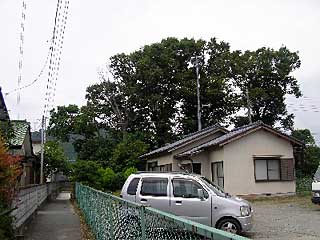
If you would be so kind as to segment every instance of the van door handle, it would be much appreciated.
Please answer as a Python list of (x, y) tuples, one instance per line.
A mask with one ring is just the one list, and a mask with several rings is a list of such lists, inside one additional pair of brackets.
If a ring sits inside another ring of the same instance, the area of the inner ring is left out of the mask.
[(182, 203), (182, 201), (181, 200), (177, 200), (176, 203), (176, 205), (181, 205)]
[(146, 203), (147, 201), (147, 199), (142, 199), (140, 200), (142, 203)]

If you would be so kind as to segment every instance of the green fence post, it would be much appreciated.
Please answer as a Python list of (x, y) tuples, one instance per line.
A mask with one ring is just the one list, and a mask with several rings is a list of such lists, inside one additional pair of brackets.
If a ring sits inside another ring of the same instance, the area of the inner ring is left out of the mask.
[(147, 239), (146, 236), (146, 228), (145, 213), (145, 208), (146, 207), (142, 206), (140, 208), (140, 219), (141, 223), (140, 221), (141, 229), (141, 240), (145, 240)]

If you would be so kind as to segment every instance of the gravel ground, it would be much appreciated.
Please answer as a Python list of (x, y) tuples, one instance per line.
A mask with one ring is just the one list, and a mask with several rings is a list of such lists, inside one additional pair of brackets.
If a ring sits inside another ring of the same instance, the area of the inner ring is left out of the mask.
[(244, 236), (254, 239), (267, 239), (292, 240), (296, 239), (301, 240), (303, 239), (308, 240), (313, 240), (320, 239), (320, 206), (311, 204), (310, 196), (299, 197), (295, 196), (293, 197), (279, 198), (251, 201), (254, 208), (254, 225), (252, 230)]

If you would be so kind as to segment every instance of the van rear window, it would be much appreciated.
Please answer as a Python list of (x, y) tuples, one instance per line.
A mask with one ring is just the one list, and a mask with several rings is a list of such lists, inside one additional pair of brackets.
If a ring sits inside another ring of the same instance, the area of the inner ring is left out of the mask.
[(127, 194), (132, 195), (136, 195), (137, 187), (140, 180), (140, 178), (133, 178), (130, 183), (127, 190)]

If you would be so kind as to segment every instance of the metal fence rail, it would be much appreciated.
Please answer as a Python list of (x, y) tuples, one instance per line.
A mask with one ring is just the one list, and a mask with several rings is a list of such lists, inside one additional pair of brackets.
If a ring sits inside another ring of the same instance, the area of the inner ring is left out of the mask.
[(49, 184), (36, 185), (20, 189), (17, 196), (13, 201), (13, 206), (14, 210), (10, 213), (14, 218), (14, 222), (13, 224), (15, 229), (19, 228), (36, 210), (46, 199), (50, 194), (55, 193), (59, 189), (57, 183), (47, 183)]
[(153, 208), (143, 206), (94, 189), (76, 182), (76, 198), (79, 206), (84, 214), (86, 221), (90, 226), (97, 240), (113, 239), (142, 240), (176, 240), (195, 239), (230, 240), (244, 240), (248, 238), (229, 233), (172, 215)]

